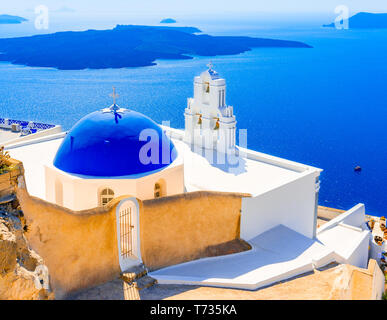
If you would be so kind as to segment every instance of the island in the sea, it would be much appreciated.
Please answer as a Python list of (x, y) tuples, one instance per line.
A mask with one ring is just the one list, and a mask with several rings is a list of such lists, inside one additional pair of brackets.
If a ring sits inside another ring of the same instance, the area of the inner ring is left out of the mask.
[(174, 19), (170, 18), (167, 18), (162, 20), (161, 19), (160, 23), (165, 24), (171, 24), (176, 23), (178, 22)]
[(19, 24), (23, 22), (28, 21), (28, 20), (22, 17), (9, 15), (3, 14), (4, 15), (0, 15), (0, 24)]
[(0, 39), (0, 60), (17, 64), (36, 67), (50, 67), (67, 70), (118, 68), (148, 66), (155, 65), (156, 59), (190, 59), (194, 56), (210, 56), (239, 54), (257, 48), (277, 47), (286, 48), (312, 48), (308, 45), (297, 41), (279, 40), (247, 37), (243, 36), (212, 36), (200, 33), (200, 29), (189, 27), (159, 27), (128, 25), (128, 26), (119, 25), (112, 30), (91, 30), (79, 32), (60, 32), (51, 34), (26, 37)]
[[(373, 13), (361, 12), (349, 18), (348, 22), (349, 24), (349, 28), (356, 29), (380, 29), (387, 28), (387, 13)], [(332, 23), (327, 25), (323, 25), (323, 27), (335, 27), (335, 23)]]

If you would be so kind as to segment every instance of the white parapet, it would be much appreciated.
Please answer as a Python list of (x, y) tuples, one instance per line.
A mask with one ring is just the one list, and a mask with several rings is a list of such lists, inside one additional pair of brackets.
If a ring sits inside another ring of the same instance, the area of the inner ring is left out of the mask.
[(317, 229), (317, 239), (336, 253), (337, 257), (337, 262), (350, 264), (362, 268), (367, 268), (369, 255), (369, 246), (371, 237), (371, 233), (365, 225), (365, 208), (364, 204), (359, 204), (351, 209), (328, 222), (321, 227)]
[[(35, 133), (16, 138), (3, 143), (3, 145), (7, 148), (5, 149), (10, 149), (16, 146), (21, 146), (24, 144), (29, 144), (32, 140), (34, 144), (38, 141), (46, 141), (47, 137), (49, 140), (53, 138), (56, 139), (58, 134), (61, 135), (65, 136), (66, 133), (62, 131), (62, 127), (58, 125), (57, 126), (47, 129), (39, 131)], [(39, 139), (43, 139), (44, 140), (39, 140)]]

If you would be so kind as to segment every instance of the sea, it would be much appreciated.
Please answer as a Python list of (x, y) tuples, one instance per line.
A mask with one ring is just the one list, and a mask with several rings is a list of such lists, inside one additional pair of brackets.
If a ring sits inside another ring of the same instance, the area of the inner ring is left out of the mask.
[[(340, 30), (332, 28), (322, 28), (320, 23), (264, 23), (252, 19), (248, 21), (203, 21), (194, 19), (183, 25), (198, 27), (206, 33), (214, 35), (240, 35), (302, 41), (314, 47), (309, 49), (277, 48), (256, 49), (237, 55), (209, 57), (195, 57), (191, 60), (159, 60), (156, 66), (122, 69), (64, 71), (48, 68), (36, 68), (0, 63), (0, 117), (38, 121), (62, 125), (67, 130), (86, 114), (111, 105), (112, 101), (109, 95), (115, 86), (119, 96), (118, 105), (144, 113), (157, 122), (170, 121), (171, 127), (184, 128), (184, 110), (188, 98), (193, 96), (193, 78), (205, 70), (211, 61), (215, 69), (227, 82), (227, 93), (226, 102), (234, 107), (238, 129), (247, 129), (247, 146), (251, 149), (314, 166), (322, 169), (319, 205), (347, 210), (358, 203), (365, 203), (367, 214), (378, 216), (387, 215), (387, 30)], [(34, 34), (33, 27), (0, 25), (0, 38)], [(66, 30), (84, 30), (88, 27), (83, 20), (83, 24), (72, 23), (62, 30), (59, 26), (53, 31)], [(113, 27), (115, 22), (111, 22), (92, 26), (102, 28)], [(362, 167), (361, 173), (353, 171), (356, 166)]]

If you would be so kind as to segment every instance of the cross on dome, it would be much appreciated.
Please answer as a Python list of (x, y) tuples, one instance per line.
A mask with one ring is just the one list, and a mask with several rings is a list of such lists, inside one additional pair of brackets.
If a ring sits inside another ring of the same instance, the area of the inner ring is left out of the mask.
[(116, 92), (116, 89), (113, 85), (113, 93), (109, 95), (113, 98), (113, 104), (108, 108), (102, 109), (102, 112), (106, 113), (107, 112), (111, 112), (115, 114), (116, 116), (116, 120), (117, 122), (117, 118), (121, 118), (121, 116), (117, 114), (120, 113), (122, 113), (126, 111), (127, 109), (122, 108), (117, 105), (116, 102), (116, 101), (119, 96)]
[(209, 62), (207, 65), (207, 67), (210, 69), (208, 70), (212, 70), (213, 65), (212, 62)]
[(113, 93), (109, 95), (113, 98), (113, 104), (115, 107), (116, 103), (116, 99), (120, 96), (117, 94), (116, 93), (116, 89), (113, 85)]
[(116, 123), (117, 121), (117, 117), (121, 118), (122, 117), (118, 115), (118, 112), (120, 112), (120, 108), (116, 103), (116, 99), (120, 96), (116, 93), (116, 89), (113, 85), (113, 93), (109, 95), (113, 98), (113, 105), (109, 108), (111, 112), (113, 112), (116, 116)]

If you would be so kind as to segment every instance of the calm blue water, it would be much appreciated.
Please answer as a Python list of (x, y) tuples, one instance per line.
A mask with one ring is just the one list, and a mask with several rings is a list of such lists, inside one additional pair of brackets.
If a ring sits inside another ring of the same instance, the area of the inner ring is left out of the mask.
[[(168, 119), (173, 127), (183, 128), (183, 114), (187, 98), (193, 95), (193, 77), (205, 69), (206, 64), (211, 60), (217, 71), (228, 81), (227, 102), (234, 106), (239, 128), (248, 128), (248, 148), (323, 168), (320, 201), (321, 205), (347, 209), (360, 202), (365, 202), (368, 214), (387, 215), (387, 132), (387, 101), (386, 94), (387, 64), (387, 31), (340, 31), (324, 29), (264, 29), (244, 26), (239, 29), (218, 26), (204, 30), (213, 34), (234, 34), (300, 40), (312, 45), (314, 49), (259, 49), (239, 55), (208, 58), (199, 57), (189, 61), (159, 61), (157, 66), (143, 68), (111, 70), (60, 71), (52, 69), (29, 68), (0, 63), (0, 116), (57, 123), (68, 129), (85, 114), (111, 105), (110, 93), (114, 84), (120, 96), (118, 104), (146, 114), (158, 122)], [(353, 169), (358, 164), (364, 169), (359, 175)]]

